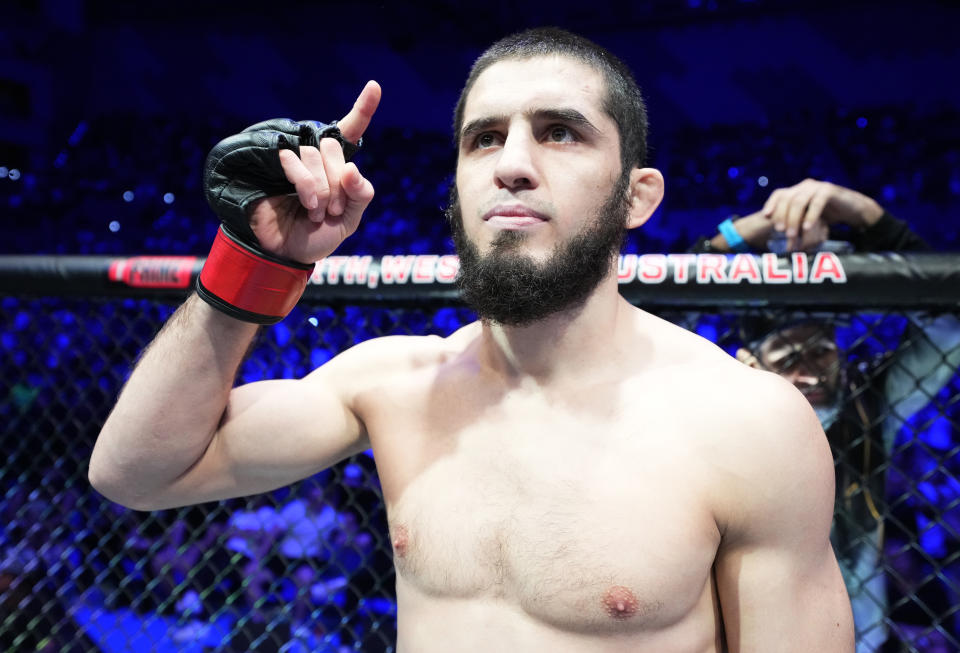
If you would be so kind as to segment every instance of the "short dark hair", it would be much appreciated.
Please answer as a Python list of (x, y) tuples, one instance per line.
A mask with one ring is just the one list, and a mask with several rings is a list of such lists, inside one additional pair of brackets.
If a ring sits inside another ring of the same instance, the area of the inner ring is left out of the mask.
[(475, 61), (457, 102), (454, 114), (454, 140), (458, 148), (463, 121), (466, 98), (479, 76), (492, 65), (504, 60), (519, 60), (555, 55), (571, 57), (597, 70), (605, 80), (606, 94), (602, 103), (603, 110), (619, 126), (621, 158), (623, 172), (646, 163), (648, 123), (646, 108), (642, 94), (629, 68), (617, 57), (602, 47), (583, 37), (555, 27), (532, 29), (513, 34), (494, 43)]

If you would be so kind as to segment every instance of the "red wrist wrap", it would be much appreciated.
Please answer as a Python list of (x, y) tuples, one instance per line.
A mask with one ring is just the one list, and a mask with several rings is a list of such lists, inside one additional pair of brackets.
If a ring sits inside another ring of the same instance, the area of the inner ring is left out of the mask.
[(288, 264), (267, 258), (227, 235), (221, 227), (218, 231), (209, 255), (198, 278), (198, 294), (216, 308), (241, 320), (262, 324), (272, 324), (278, 322), (290, 312), (303, 293), (314, 266), (292, 261)]

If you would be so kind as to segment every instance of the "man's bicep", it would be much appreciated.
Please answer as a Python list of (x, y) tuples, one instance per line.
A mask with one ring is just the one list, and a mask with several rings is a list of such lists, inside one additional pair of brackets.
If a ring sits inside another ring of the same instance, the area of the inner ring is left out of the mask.
[(303, 479), (369, 447), (361, 422), (344, 400), (342, 391), (328, 379), (311, 377), (299, 380), (269, 380), (240, 386), (232, 390), (223, 418), (207, 449), (198, 462), (180, 477), (170, 489), (172, 496), (183, 495), (190, 502), (208, 501), (263, 492)]
[(851, 653), (854, 649), (853, 623), (849, 600), (836, 559), (828, 541), (822, 541), (817, 552), (807, 552), (799, 556), (782, 547), (759, 545), (730, 551), (716, 561), (716, 576), (729, 653), (758, 653), (770, 651), (796, 652)]

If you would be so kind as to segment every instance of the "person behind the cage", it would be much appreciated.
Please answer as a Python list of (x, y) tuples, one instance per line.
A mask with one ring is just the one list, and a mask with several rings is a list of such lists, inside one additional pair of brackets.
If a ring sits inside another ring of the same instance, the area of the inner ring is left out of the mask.
[(225, 221), (197, 282), (198, 292), (177, 311), (143, 355), (99, 436), (90, 462), (90, 480), (106, 497), (143, 510), (262, 492), (294, 482), (371, 446), (380, 476), (397, 573), (398, 649), (412, 651), (630, 651), (718, 653), (722, 651), (853, 651), (851, 609), (829, 538), (834, 492), (831, 451), (814, 413), (795, 387), (777, 376), (741, 365), (707, 340), (632, 306), (619, 295), (614, 265), (627, 229), (641, 227), (663, 199), (663, 175), (646, 165), (646, 113), (641, 95), (626, 64), (594, 43), (562, 30), (541, 29), (511, 35), (491, 46), (474, 64), (455, 110), (456, 170), (448, 216), (460, 260), (459, 288), (480, 319), (447, 336), (397, 336), (373, 339), (348, 349), (301, 380), (270, 380), (233, 387), (234, 374), (260, 323), (280, 320), (299, 298), (314, 263), (329, 254), (356, 229), (374, 191), (353, 162), (347, 162), (379, 103), (380, 87), (371, 81), (336, 127), (272, 119), (219, 144), (207, 162), (207, 197)]
[[(900, 348), (882, 355), (862, 355), (856, 351), (839, 351), (836, 334), (837, 316), (769, 312), (748, 314), (740, 322), (740, 338), (745, 346), (736, 356), (744, 363), (777, 373), (795, 385), (813, 406), (829, 439), (836, 463), (836, 513), (831, 537), (852, 603), (859, 653), (875, 651), (887, 640), (887, 578), (882, 560), (885, 505), (885, 481), (896, 434), (908, 417), (921, 408), (953, 377), (960, 362), (960, 322), (952, 315), (929, 317), (911, 314)], [(903, 221), (894, 217), (872, 198), (857, 191), (825, 181), (807, 179), (793, 186), (774, 190), (761, 211), (723, 221), (712, 239), (700, 238), (691, 252), (762, 252), (781, 244), (785, 251), (817, 251), (829, 242), (832, 249), (862, 252), (929, 251), (929, 245)]]

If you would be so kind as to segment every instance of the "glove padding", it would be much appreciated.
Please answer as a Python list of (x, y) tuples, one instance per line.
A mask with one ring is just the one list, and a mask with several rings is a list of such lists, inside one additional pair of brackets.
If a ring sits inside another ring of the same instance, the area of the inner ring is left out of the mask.
[(294, 194), (296, 189), (287, 179), (280, 163), (279, 153), (280, 149), (289, 149), (299, 156), (299, 147), (304, 146), (319, 147), (321, 138), (332, 137), (340, 142), (346, 160), (350, 159), (362, 144), (362, 140), (355, 145), (343, 137), (335, 121), (329, 124), (312, 121), (295, 121), (288, 119), (272, 119), (255, 124), (219, 142), (207, 156), (203, 175), (204, 191), (208, 204), (237, 238), (259, 249), (259, 242), (250, 227), (247, 210), (251, 203), (264, 197)]

